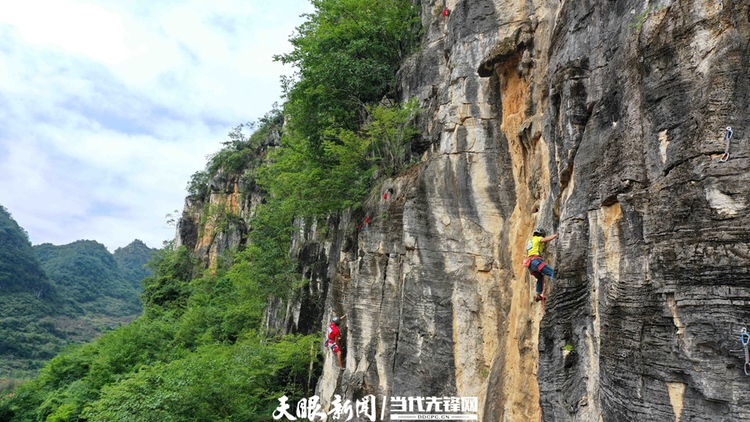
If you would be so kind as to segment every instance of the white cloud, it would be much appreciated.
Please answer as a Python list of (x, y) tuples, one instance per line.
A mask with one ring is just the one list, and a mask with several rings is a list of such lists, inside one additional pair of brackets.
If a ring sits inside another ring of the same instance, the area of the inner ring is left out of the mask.
[(203, 167), (206, 155), (215, 152), (231, 127), (263, 115), (280, 96), (279, 74), (292, 72), (271, 60), (272, 55), (289, 51), (288, 37), (301, 20), (298, 16), (313, 9), (305, 0), (278, 3), (261, 1), (116, 2), (112, 1), (31, 0), (4, 6), (0, 24), (0, 201), (29, 233), (33, 242), (69, 243), (78, 239), (96, 239), (112, 250), (138, 237), (154, 248), (173, 235), (173, 229), (165, 226), (165, 214), (182, 208), (188, 176)]
[(103, 63), (119, 63), (128, 58), (130, 52), (125, 43), (126, 32), (121, 19), (117, 14), (110, 13), (98, 5), (77, 2), (69, 0), (25, 0), (16, 2), (6, 2), (0, 15), (0, 22), (10, 24), (16, 27), (25, 41), (35, 46), (54, 45), (71, 52), (81, 54)]

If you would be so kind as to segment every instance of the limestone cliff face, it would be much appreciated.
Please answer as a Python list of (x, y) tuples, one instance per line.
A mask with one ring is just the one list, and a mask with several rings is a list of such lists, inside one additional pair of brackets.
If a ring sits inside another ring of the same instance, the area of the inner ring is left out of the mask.
[(472, 396), (480, 398), (480, 420), (493, 421), (539, 420), (539, 401), (537, 378), (539, 322), (542, 316), (541, 304), (534, 304), (530, 282), (522, 265), (526, 243), (535, 225), (554, 226), (556, 216), (550, 189), (550, 149), (542, 134), (547, 91), (544, 82), (553, 11), (525, 2), (448, 2), (449, 17), (442, 17), (443, 3), (423, 3), (423, 23), (427, 31), (421, 52), (407, 62), (400, 72), (402, 97), (417, 97), (426, 111), (419, 122), (425, 142), (413, 146), (413, 152), (424, 153), (423, 162), (409, 174), (385, 183), (379, 196), (389, 193), (386, 204), (372, 203), (363, 212), (372, 219), (368, 230), (359, 231), (349, 250), (344, 250), (328, 301), (337, 313), (347, 313), (346, 370), (340, 377), (328, 364), (318, 389), (325, 399), (335, 393), (356, 398), (369, 393), (378, 396)]
[[(478, 396), (481, 421), (538, 421), (608, 421), (737, 421), (750, 419), (750, 377), (744, 376), (740, 330), (750, 319), (749, 213), (747, 112), (750, 95), (750, 4), (733, 0), (635, 1), (448, 0), (422, 2), (425, 37), (422, 48), (399, 72), (401, 97), (417, 97), (425, 111), (417, 122), (423, 137), (411, 147), (423, 160), (403, 176), (384, 182), (377, 198), (360, 209), (328, 218), (325, 229), (304, 225), (293, 246), (307, 278), (313, 280), (297, 300), (269, 308), (268, 327), (300, 333), (325, 328), (333, 313), (348, 315), (343, 328), (347, 371), (339, 372), (329, 351), (317, 392), (328, 406), (336, 393), (353, 400), (369, 393), (378, 396)], [(526, 242), (537, 225), (561, 235), (547, 247), (546, 258), (556, 275), (546, 289), (546, 309), (533, 301), (533, 283), (522, 263)], [(729, 161), (722, 163), (726, 125), (734, 128)], [(218, 250), (223, 243), (215, 238), (192, 242), (197, 250)], [(184, 239), (201, 237), (185, 229)]]
[[(254, 184), (249, 184), (241, 175), (227, 174), (221, 170), (209, 180), (209, 192), (205, 198), (187, 197), (184, 208), (176, 227), (175, 246), (185, 246), (208, 267), (217, 265), (224, 254), (244, 244), (250, 222), (254, 216), (256, 206), (263, 202), (264, 192)], [(269, 150), (278, 147), (281, 131), (273, 130), (256, 148), (254, 153), (264, 159), (268, 154)]]
[[(748, 216), (747, 151), (749, 78), (750, 4), (736, 1), (698, 1), (654, 2), (663, 8), (644, 13), (643, 2), (565, 2), (558, 11), (551, 41), (547, 76), (550, 85), (543, 135), (550, 147), (551, 188), (560, 210), (560, 238), (554, 256), (557, 274), (549, 292), (547, 313), (541, 324), (539, 383), (545, 420), (628, 420), (737, 421), (750, 419), (750, 379), (744, 375), (740, 330), (748, 322)], [(721, 163), (726, 125), (734, 129), (729, 161)], [(559, 347), (570, 344), (574, 350), (565, 357)], [(642, 16), (641, 25), (624, 26)]]

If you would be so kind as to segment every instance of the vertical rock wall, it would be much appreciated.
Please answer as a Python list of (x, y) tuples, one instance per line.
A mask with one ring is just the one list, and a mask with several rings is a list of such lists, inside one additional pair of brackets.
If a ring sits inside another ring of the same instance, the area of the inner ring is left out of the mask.
[[(399, 73), (402, 98), (417, 97), (425, 111), (419, 122), (425, 142), (413, 145), (413, 152), (423, 154), (423, 162), (405, 175), (384, 184), (378, 197), (389, 194), (386, 203), (369, 202), (361, 219), (370, 216), (370, 227), (357, 233), (351, 250), (342, 252), (338, 279), (334, 280), (328, 302), (330, 308), (348, 315), (345, 338), (347, 371), (340, 375), (330, 355), (318, 390), (326, 403), (337, 393), (353, 399), (368, 394), (379, 396), (459, 396), (480, 398), (480, 420), (506, 421), (539, 420), (539, 391), (537, 383), (538, 342), (542, 305), (533, 303), (531, 284), (521, 263), (529, 235), (537, 224), (554, 225), (554, 203), (550, 199), (549, 147), (542, 136), (545, 90), (546, 47), (551, 29), (546, 6), (521, 1), (427, 2), (421, 7), (426, 34), (422, 50), (405, 64)], [(446, 5), (451, 13), (447, 18), (440, 15)]]
[[(559, 184), (560, 238), (555, 256), (556, 270), (541, 331), (539, 381), (545, 420), (627, 421), (636, 420), (729, 421), (749, 420), (750, 378), (744, 375), (740, 331), (748, 321), (748, 221), (747, 149), (750, 28), (747, 1), (654, 1), (650, 10), (642, 1), (568, 2), (561, 4), (551, 41), (548, 77), (550, 83), (544, 135), (556, 160), (550, 164)], [(734, 134), (727, 163), (718, 162), (724, 150), (725, 126), (733, 126)], [(572, 352), (561, 351), (563, 345), (572, 345)]]

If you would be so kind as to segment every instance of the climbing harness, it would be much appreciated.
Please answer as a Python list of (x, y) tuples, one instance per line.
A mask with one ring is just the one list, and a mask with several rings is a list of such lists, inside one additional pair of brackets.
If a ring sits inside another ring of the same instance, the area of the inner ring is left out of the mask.
[[(530, 273), (533, 277), (534, 276), (541, 274), (542, 274), (541, 271), (547, 264), (546, 263), (542, 261), (536, 268), (536, 271), (531, 271), (530, 269)], [(532, 255), (531, 260), (538, 258), (541, 258), (538, 256), (533, 256)], [(529, 268), (531, 268), (530, 266), (529, 264)]]
[(726, 130), (726, 145), (724, 154), (719, 158), (719, 162), (726, 162), (730, 158), (729, 149), (730, 141), (732, 137), (733, 133), (731, 127), (727, 127)]
[(748, 349), (748, 345), (750, 342), (750, 335), (744, 326), (741, 331), (741, 341), (744, 349), (745, 361), (743, 368), (746, 375), (750, 376), (750, 372), (747, 370), (750, 366), (750, 353)]

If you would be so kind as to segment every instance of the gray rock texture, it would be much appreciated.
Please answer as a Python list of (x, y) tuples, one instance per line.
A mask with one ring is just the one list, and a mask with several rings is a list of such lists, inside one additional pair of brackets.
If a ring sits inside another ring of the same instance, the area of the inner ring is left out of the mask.
[[(336, 393), (351, 400), (366, 396), (478, 396), (480, 421), (750, 421), (750, 377), (744, 375), (740, 331), (750, 320), (748, 144), (750, 85), (750, 4), (737, 0), (694, 0), (645, 2), (641, 0), (561, 1), (509, 0), (422, 2), (423, 46), (398, 72), (401, 98), (417, 97), (424, 111), (416, 122), (423, 136), (412, 145), (412, 153), (423, 160), (403, 175), (385, 182), (375, 198), (359, 209), (328, 218), (325, 233), (315, 224), (304, 224), (293, 245), (304, 274), (313, 281), (292, 302), (271, 304), (267, 313), (267, 328), (287, 332), (309, 332), (326, 327), (332, 315), (347, 314), (343, 330), (346, 371), (338, 370), (329, 351), (317, 392), (328, 407)], [(561, 234), (544, 253), (556, 276), (546, 287), (547, 305), (533, 302), (533, 280), (522, 265), (528, 238), (537, 225)], [(177, 240), (208, 258), (239, 242), (231, 230), (221, 237), (200, 235), (201, 210), (189, 204)], [(229, 201), (233, 186), (217, 182), (211, 201)], [(727, 125), (734, 129), (729, 161), (720, 163)], [(252, 217), (252, 201), (236, 204), (244, 221)]]
[[(541, 327), (539, 384), (545, 420), (624, 420), (738, 421), (750, 419), (750, 378), (744, 375), (740, 331), (748, 322), (748, 195), (747, 178), (748, 167), (746, 139), (748, 125), (749, 3), (725, 0), (721, 11), (713, 1), (654, 2), (649, 11), (643, 2), (566, 2), (560, 7), (551, 42), (548, 70), (549, 92), (543, 135), (550, 145), (552, 186), (560, 212), (560, 240), (555, 251), (556, 277), (550, 288), (547, 312)], [(730, 161), (718, 162), (724, 150), (725, 126), (735, 128)], [(567, 357), (561, 347), (566, 344), (574, 347)]]

